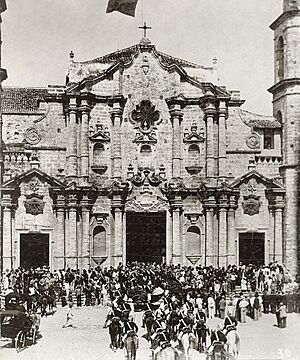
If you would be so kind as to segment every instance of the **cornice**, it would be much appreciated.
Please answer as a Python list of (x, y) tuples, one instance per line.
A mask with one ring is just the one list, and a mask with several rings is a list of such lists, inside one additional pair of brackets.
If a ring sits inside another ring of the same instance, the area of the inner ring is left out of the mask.
[(287, 11), (280, 15), (270, 26), (271, 29), (274, 30), (279, 26), (286, 20), (291, 17), (298, 16), (300, 16), (300, 10), (290, 10), (292, 11)]
[(274, 85), (267, 90), (274, 95), (275, 94), (280, 91), (285, 90), (288, 86), (299, 85), (300, 85), (300, 78), (288, 78), (290, 79), (286, 79), (282, 80)]

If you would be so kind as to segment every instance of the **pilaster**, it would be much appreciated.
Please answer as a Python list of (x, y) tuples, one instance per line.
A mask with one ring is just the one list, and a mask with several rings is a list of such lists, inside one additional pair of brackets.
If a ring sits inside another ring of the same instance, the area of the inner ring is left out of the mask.
[(218, 164), (219, 172), (219, 177), (221, 181), (224, 181), (227, 172), (226, 171), (226, 125), (227, 109), (226, 104), (224, 101), (220, 101), (218, 113), (219, 119), (219, 137), (218, 146), (219, 166)]
[(3, 194), (2, 199), (3, 222), (3, 270), (9, 269), (10, 270), (14, 268), (14, 254), (13, 250), (12, 227), (12, 199), (10, 194)]
[(215, 152), (214, 129), (214, 120), (215, 116), (217, 113), (215, 106), (213, 102), (207, 102), (205, 109), (206, 129), (206, 174), (207, 178), (212, 178), (216, 176), (215, 159)]
[(81, 129), (80, 134), (81, 132), (80, 151), (80, 175), (84, 182), (87, 182), (89, 178), (89, 147), (88, 149), (89, 143), (89, 125), (90, 113), (91, 109), (86, 100), (82, 100), (82, 102), (79, 110), (81, 111)]
[(54, 250), (54, 254), (53, 259), (54, 259), (54, 263), (53, 265), (56, 270), (60, 269), (64, 269), (66, 265), (65, 260), (65, 209), (66, 203), (65, 196), (63, 195), (58, 195), (56, 202), (56, 215), (57, 219), (56, 238)]
[(113, 198), (112, 203), (112, 207), (114, 215), (114, 245), (113, 249), (114, 249), (113, 255), (114, 261), (114, 266), (118, 266), (120, 263), (124, 265), (126, 264), (126, 248), (123, 247), (123, 203), (121, 197), (121, 195), (115, 195)]
[(205, 215), (206, 225), (206, 242), (205, 261), (205, 265), (208, 266), (214, 266), (216, 265), (215, 256), (217, 248), (215, 243), (214, 230), (214, 214), (216, 206), (216, 203), (215, 196), (211, 194), (207, 198), (204, 202)]
[(67, 123), (68, 131), (68, 138), (66, 142), (67, 144), (67, 152), (66, 159), (67, 163), (66, 176), (70, 178), (73, 178), (77, 176), (77, 130), (76, 126), (77, 120), (77, 107), (76, 98), (71, 98), (68, 109), (68, 125)]
[(177, 199), (172, 205), (172, 235), (173, 239), (172, 262), (176, 265), (182, 263), (182, 257), (183, 251), (182, 240), (181, 221), (182, 205), (183, 207), (182, 201), (181, 199)]
[(218, 265), (221, 267), (226, 267), (227, 265), (227, 249), (228, 245), (227, 232), (227, 217), (228, 201), (227, 194), (221, 194), (219, 198), (219, 225), (218, 248), (219, 246), (218, 253)]
[(172, 176), (175, 178), (180, 178), (181, 176), (182, 166), (181, 164), (182, 160), (181, 147), (182, 149), (181, 142), (182, 142), (181, 137), (181, 124), (183, 116), (183, 113), (181, 109), (181, 105), (174, 103), (176, 104), (171, 104), (170, 103), (169, 108), (173, 130), (172, 154)]
[(78, 268), (78, 264), (77, 241), (77, 198), (75, 194), (69, 194), (68, 199), (68, 226), (66, 246), (66, 267), (74, 268)]
[(237, 235), (235, 227), (235, 212), (237, 207), (237, 203), (236, 196), (231, 195), (229, 198), (228, 220), (227, 226), (228, 234), (228, 240), (227, 245), (228, 243), (227, 252), (227, 265), (232, 264), (237, 264)]
[[(282, 263), (284, 259), (283, 256), (283, 217), (284, 201), (283, 196), (276, 196), (275, 200), (274, 209), (274, 241), (274, 260), (280, 263)], [(289, 259), (285, 259), (285, 264), (288, 260)]]
[(82, 218), (82, 239), (80, 249), (80, 259), (81, 257), (80, 265), (81, 269), (88, 268), (90, 265), (91, 246), (90, 237), (90, 206), (89, 199), (87, 195), (83, 195), (82, 199), (81, 199), (80, 203)]
[(112, 178), (119, 179), (122, 177), (122, 172), (121, 153), (122, 149), (121, 142), (121, 130), (122, 118), (124, 107), (123, 103), (121, 102), (114, 102), (110, 111), (111, 118), (112, 122), (112, 148), (111, 152), (112, 166)]

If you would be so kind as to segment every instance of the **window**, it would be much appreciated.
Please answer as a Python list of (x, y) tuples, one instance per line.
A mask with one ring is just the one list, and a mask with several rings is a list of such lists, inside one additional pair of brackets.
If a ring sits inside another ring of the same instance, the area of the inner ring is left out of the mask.
[(103, 161), (104, 145), (100, 143), (96, 143), (94, 146), (93, 155), (93, 165), (100, 165), (104, 162)]
[(273, 129), (264, 129), (264, 149), (269, 149), (267, 150), (274, 149), (274, 133)]
[(187, 255), (197, 255), (201, 254), (201, 237), (200, 230), (198, 227), (194, 226), (188, 228), (186, 238), (186, 251)]
[(279, 81), (283, 79), (284, 77), (284, 42), (282, 37), (280, 37), (278, 41), (277, 55), (278, 73), (278, 77)]
[(93, 256), (106, 256), (106, 232), (103, 226), (98, 226), (94, 229), (93, 234)]
[(194, 144), (193, 144), (189, 146), (188, 150), (188, 154), (189, 164), (192, 165), (199, 165), (200, 157), (200, 150), (198, 145)]

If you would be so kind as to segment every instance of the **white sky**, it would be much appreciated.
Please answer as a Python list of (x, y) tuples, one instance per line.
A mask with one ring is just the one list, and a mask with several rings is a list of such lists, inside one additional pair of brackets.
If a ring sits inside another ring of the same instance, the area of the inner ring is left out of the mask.
[(2, 51), (2, 67), (7, 69), (9, 78), (3, 85), (10, 86), (45, 86), (49, 84), (64, 85), (69, 51), (74, 50), (76, 60), (89, 60), (122, 48), (137, 44), (142, 36), (142, 31), (137, 27), (142, 25), (142, 3), (144, 3), (144, 19), (152, 28), (148, 36), (158, 50), (204, 65), (210, 66), (214, 57), (218, 57), (218, 67), (221, 85), (226, 85), (228, 89), (240, 90), (243, 98), (247, 100), (244, 108), (258, 113), (272, 114), (272, 99), (267, 90), (273, 83), (273, 33), (269, 26), (282, 12), (282, 0), (139, 0), (135, 19), (115, 12), (110, 14), (105, 13), (108, 0), (7, 0), (8, 10), (3, 14), (2, 33), (3, 44)]

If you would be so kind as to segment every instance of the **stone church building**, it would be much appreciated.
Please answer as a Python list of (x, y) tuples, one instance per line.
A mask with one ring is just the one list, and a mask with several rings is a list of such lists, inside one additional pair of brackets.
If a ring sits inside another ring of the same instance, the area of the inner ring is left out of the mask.
[(274, 33), (275, 83), (269, 90), (273, 94), (274, 116), (265, 116), (245, 111), (239, 93), (218, 85), (215, 62), (210, 66), (203, 66), (163, 53), (145, 37), (136, 45), (87, 61), (77, 61), (71, 51), (65, 86), (50, 86), (46, 88), (4, 88), (3, 110), (4, 172), (3, 197), (3, 268), (38, 266), (47, 265), (53, 270), (67, 267), (84, 268), (98, 266), (113, 266), (130, 261), (162, 262), (189, 265), (267, 264), (273, 261), (283, 262), (294, 276), (297, 272), (298, 230), (297, 223), (300, 93), (300, 1), (284, 1), (284, 11), (271, 26)]

